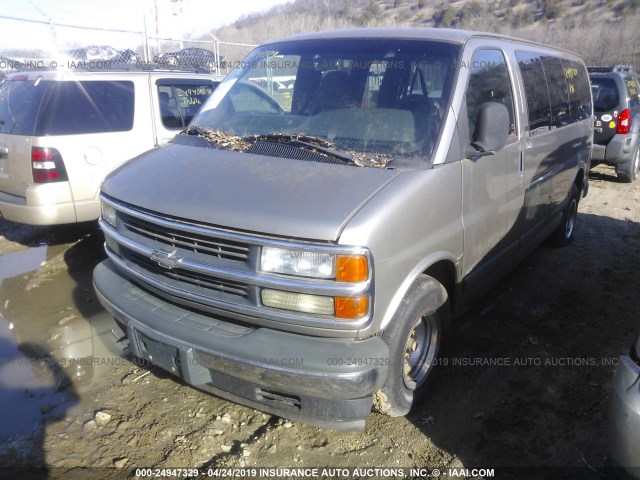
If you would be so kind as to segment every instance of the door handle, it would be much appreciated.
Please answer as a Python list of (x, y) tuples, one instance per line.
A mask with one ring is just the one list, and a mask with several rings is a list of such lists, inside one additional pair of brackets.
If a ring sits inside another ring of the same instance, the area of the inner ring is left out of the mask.
[(7, 147), (5, 146), (0, 146), (0, 159), (6, 159), (8, 158), (8, 154), (9, 152)]

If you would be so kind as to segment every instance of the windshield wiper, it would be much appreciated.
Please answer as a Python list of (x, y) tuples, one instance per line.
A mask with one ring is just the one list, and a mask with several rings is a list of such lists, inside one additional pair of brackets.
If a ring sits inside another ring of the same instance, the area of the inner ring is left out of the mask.
[(345, 162), (361, 166), (356, 156), (336, 150), (334, 145), (329, 141), (320, 137), (311, 136), (303, 133), (295, 134), (275, 133), (263, 134), (259, 134), (242, 137), (234, 136), (222, 131), (210, 129), (196, 125), (192, 125), (179, 133), (183, 135), (196, 136), (216, 145), (217, 148), (221, 148), (233, 151), (244, 152), (248, 151), (254, 143), (262, 141), (298, 146), (312, 152), (317, 152)]
[(289, 144), (299, 146), (311, 151), (316, 151), (340, 160), (351, 163), (355, 163), (355, 156), (338, 151), (332, 143), (325, 139), (301, 133), (299, 134), (269, 133), (271, 134), (261, 134), (244, 137), (241, 140), (252, 143), (259, 141), (269, 141), (279, 143)]

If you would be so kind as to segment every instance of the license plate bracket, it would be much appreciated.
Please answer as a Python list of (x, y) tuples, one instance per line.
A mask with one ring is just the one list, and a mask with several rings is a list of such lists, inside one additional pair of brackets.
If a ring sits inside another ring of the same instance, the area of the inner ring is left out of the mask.
[(141, 358), (148, 360), (152, 363), (174, 374), (179, 374), (179, 352), (177, 348), (152, 339), (138, 331), (135, 331), (136, 342), (138, 351)]

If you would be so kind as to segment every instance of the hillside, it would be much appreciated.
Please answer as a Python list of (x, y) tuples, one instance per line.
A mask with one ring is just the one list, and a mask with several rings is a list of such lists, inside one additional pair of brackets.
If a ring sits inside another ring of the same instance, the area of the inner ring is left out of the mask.
[[(466, 0), (447, 2), (436, 0), (297, 0), (275, 7), (265, 13), (247, 16), (212, 33), (227, 42), (258, 44), (266, 41), (296, 33), (328, 29), (379, 26), (436, 27), (450, 27), (503, 33), (563, 47), (580, 53), (589, 64), (630, 63), (640, 67), (640, 0)], [(232, 59), (243, 55), (247, 50), (224, 46), (221, 53)]]

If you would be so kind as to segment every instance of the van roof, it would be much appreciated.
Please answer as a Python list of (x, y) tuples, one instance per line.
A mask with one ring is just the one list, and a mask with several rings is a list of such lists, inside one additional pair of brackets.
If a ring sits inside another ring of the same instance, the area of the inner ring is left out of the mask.
[(390, 38), (413, 39), (442, 41), (452, 43), (463, 44), (472, 38), (490, 38), (519, 43), (565, 52), (574, 55), (578, 55), (573, 52), (561, 48), (510, 36), (493, 33), (447, 28), (419, 28), (403, 27), (389, 28), (383, 27), (379, 28), (362, 28), (331, 30), (298, 34), (267, 43), (272, 44), (288, 41), (324, 39), (357, 38)]

